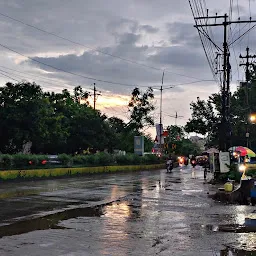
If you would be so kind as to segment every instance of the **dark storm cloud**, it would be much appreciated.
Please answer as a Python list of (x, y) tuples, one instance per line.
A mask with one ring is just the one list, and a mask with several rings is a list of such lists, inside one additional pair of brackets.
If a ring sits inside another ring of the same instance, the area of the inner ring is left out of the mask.
[(197, 30), (192, 26), (195, 24), (189, 23), (175, 22), (171, 24), (168, 23), (167, 26), (168, 32), (170, 36), (170, 41), (172, 44), (176, 44), (189, 46), (196, 47), (201, 47), (201, 43), (199, 38)]
[(205, 64), (205, 57), (201, 51), (196, 50), (191, 47), (190, 48), (186, 46), (170, 46), (172, 47), (161, 48), (158, 53), (150, 57), (150, 58), (153, 62), (157, 62), (163, 65), (170, 65), (174, 66), (183, 67), (186, 69), (189, 67), (198, 68), (203, 67)]
[[(90, 49), (95, 49), (101, 51), (150, 66), (171, 71), (165, 75), (165, 85), (176, 83), (185, 83), (196, 80), (173, 74), (178, 73), (202, 79), (211, 79), (212, 75), (208, 66), (197, 31), (193, 26), (194, 22), (187, 0), (131, 0), (127, 1), (121, 0), (77, 0), (73, 1), (67, 0), (1, 0), (0, 5), (0, 11), (25, 22), (80, 43), (85, 46), (79, 46), (35, 30), (11, 20), (0, 16), (0, 27), (1, 35), (0, 42), (24, 54), (35, 57), (35, 59), (68, 71), (99, 79), (144, 86), (161, 84), (162, 71), (149, 68), (105, 55)], [(14, 68), (26, 68), (28, 74), (31, 70), (52, 71), (44, 75), (52, 78), (61, 79), (72, 85), (90, 85), (93, 81), (61, 72), (28, 60), (18, 65), (16, 59), (7, 51), (0, 48), (3, 63), (7, 62)], [(217, 0), (213, 1), (205, 0), (212, 14), (229, 12), (229, 1)], [(234, 4), (233, 11), (233, 19), (237, 20), (238, 14), (248, 19), (248, 1), (241, 0), (239, 9)], [(132, 87), (97, 83), (97, 86), (115, 93), (129, 92)], [(223, 38), (223, 29), (212, 28), (215, 42), (222, 48)], [(205, 85), (197, 84), (192, 87), (185, 85), (182, 90), (194, 89), (189, 93), (192, 99)], [(245, 49), (247, 38), (240, 43), (235, 45), (236, 52)], [(255, 33), (251, 33), (249, 40), (252, 47), (256, 42)], [(238, 36), (237, 29), (243, 27), (234, 25), (233, 35)], [(256, 3), (252, 1), (252, 13), (254, 13)], [(232, 68), (236, 67), (236, 63), (232, 56)], [(204, 93), (212, 92), (209, 85)], [(182, 97), (181, 90), (177, 96)]]

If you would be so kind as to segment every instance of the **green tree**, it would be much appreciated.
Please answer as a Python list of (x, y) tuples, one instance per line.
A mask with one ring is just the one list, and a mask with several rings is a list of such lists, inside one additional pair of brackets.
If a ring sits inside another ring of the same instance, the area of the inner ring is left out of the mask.
[(130, 128), (138, 131), (142, 129), (143, 127), (148, 126), (153, 126), (154, 122), (153, 118), (150, 114), (155, 108), (153, 102), (154, 97), (153, 90), (150, 86), (144, 93), (139, 90), (140, 89), (136, 87), (132, 92), (132, 96), (130, 101), (128, 105), (130, 114), (130, 119), (128, 125)]
[(207, 99), (209, 100), (202, 100), (198, 97), (197, 96), (197, 101), (190, 104), (190, 108), (192, 111), (192, 116), (187, 123), (185, 127), (185, 131), (188, 133), (194, 132), (198, 134), (207, 135), (209, 144), (214, 144), (218, 145), (218, 137), (220, 118), (221, 99), (220, 94), (213, 94)]
[(45, 102), (43, 98), (43, 94), (42, 90), (39, 86), (34, 83), (23, 82), (15, 84), (11, 83), (8, 83), (3, 87), (0, 88), (0, 140), (0, 151), (3, 153), (13, 153), (20, 152), (22, 149), (24, 144), (32, 140), (36, 137), (39, 132), (42, 115), (41, 117), (40, 112), (45, 106)]
[(176, 125), (172, 125), (167, 127), (168, 135), (167, 140), (170, 142), (177, 142), (175, 141), (179, 140), (183, 139), (185, 134), (184, 132), (184, 128)]

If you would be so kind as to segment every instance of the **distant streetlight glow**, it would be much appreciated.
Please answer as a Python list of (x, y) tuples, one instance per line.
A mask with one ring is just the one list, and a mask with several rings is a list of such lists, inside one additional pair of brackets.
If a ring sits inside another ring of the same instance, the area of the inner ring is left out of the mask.
[(252, 113), (254, 114), (251, 114), (249, 118), (250, 118), (251, 123), (256, 123), (256, 113)]

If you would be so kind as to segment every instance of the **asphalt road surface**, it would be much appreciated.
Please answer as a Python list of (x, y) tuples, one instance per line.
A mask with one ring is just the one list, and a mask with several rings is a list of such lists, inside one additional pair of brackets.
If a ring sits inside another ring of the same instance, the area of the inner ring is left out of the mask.
[(196, 171), (196, 178), (192, 178), (191, 167), (173, 169), (173, 173), (168, 173), (164, 170), (127, 173), (102, 174), (63, 179), (0, 184), (0, 256), (19, 256), (24, 255), (43, 256), (47, 255), (59, 256), (112, 255), (110, 256), (141, 255), (191, 255), (196, 256), (219, 255), (224, 256), (239, 255), (256, 255), (256, 233), (241, 231), (232, 228), (227, 232), (223, 232), (223, 227), (237, 227), (244, 224), (245, 217), (256, 209), (251, 206), (227, 205), (211, 200), (207, 195), (217, 191), (215, 187), (204, 182), (202, 170), (198, 167)]

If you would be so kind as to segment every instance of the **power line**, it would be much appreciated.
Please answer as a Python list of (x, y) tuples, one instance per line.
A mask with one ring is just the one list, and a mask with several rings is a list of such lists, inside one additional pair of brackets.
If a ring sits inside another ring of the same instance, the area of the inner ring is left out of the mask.
[[(251, 14), (251, 1), (249, 0), (249, 11), (250, 21), (252, 19)], [(250, 33), (248, 33), (248, 41), (247, 46), (249, 46), (250, 38)], [(251, 27), (251, 23), (249, 23), (250, 28)]]
[(19, 82), (19, 81), (7, 75), (2, 73), (1, 71), (0, 73), (1, 75), (9, 78), (10, 79), (15, 80), (13, 81)]
[(67, 71), (63, 69), (50, 65), (23, 54), (6, 46), (2, 44), (0, 44), (3, 48), (8, 49), (10, 51), (20, 55), (29, 59), (33, 61), (48, 67), (52, 67), (51, 68), (68, 74), (76, 76), (90, 80), (106, 83), (111, 84), (127, 86), (136, 86), (134, 85), (128, 84), (116, 82), (104, 80), (94, 78), (85, 76), (80, 74), (75, 73), (70, 71)]
[(255, 25), (251, 27), (245, 32), (232, 42), (229, 44), (229, 46), (233, 44), (235, 44), (235, 42), (236, 42), (245, 35), (249, 32), (256, 27), (256, 23)]
[[(23, 74), (27, 75), (26, 76), (22, 75), (18, 75), (14, 73), (10, 74), (19, 77), (24, 77), (26, 79), (33, 79), (29, 77), (34, 77), (40, 80), (37, 80), (37, 81), (45, 83), (52, 85), (64, 85), (62, 84), (73, 87), (74, 85), (67, 84), (62, 82), (59, 82), (49, 78), (47, 78), (40, 76), (28, 74), (25, 72), (20, 71), (15, 69), (10, 68), (0, 65), (0, 67), (15, 72)], [(138, 86), (140, 87), (147, 88), (151, 86), (149, 86)], [(2, 70), (2, 72), (9, 73), (6, 71)], [(43, 81), (43, 80), (50, 81), (50, 83), (48, 82)], [(131, 85), (132, 87), (136, 87), (135, 85)], [(204, 81), (203, 79), (202, 81)]]
[[(19, 23), (37, 30), (50, 35), (69, 42), (86, 48), (92, 51), (100, 53), (111, 57), (116, 58), (129, 63), (134, 64), (151, 69), (163, 72), (164, 69), (144, 64), (143, 63), (132, 60), (122, 57), (112, 54), (106, 52), (98, 49), (87, 46), (83, 44), (67, 38), (48, 31), (46, 30), (27, 23), (17, 19), (5, 14), (0, 12), (0, 15), (6, 18), (10, 19)], [(173, 74), (180, 76), (194, 79), (198, 79), (198, 78), (191, 76), (186, 76), (188, 75), (178, 73), (171, 71), (165, 69), (165, 72)], [(110, 82), (113, 84), (120, 84), (118, 83), (114, 83)], [(96, 81), (98, 81), (94, 79), (90, 79)]]
[[(215, 80), (218, 84), (219, 82), (214, 70), (214, 55), (212, 45), (212, 43), (219, 52), (219, 47), (211, 40), (209, 40), (210, 38), (208, 34), (207, 25), (205, 31), (203, 27), (208, 23), (203, 24), (201, 19), (196, 19), (196, 16), (201, 17), (199, 16), (204, 16), (204, 12), (202, 7), (201, 0), (199, 3), (195, 0), (194, 1), (190, 0), (188, 0), (189, 4), (196, 24), (197, 26), (198, 24), (197, 29), (201, 43), (207, 59), (210, 69)], [(201, 10), (200, 12), (199, 5), (200, 5)], [(207, 12), (207, 17), (208, 19), (208, 10)], [(206, 7), (206, 2), (205, 5)], [(207, 19), (206, 20), (207, 23)]]
[(163, 90), (170, 89), (171, 89), (177, 86), (187, 85), (192, 84), (204, 82), (213, 82), (216, 80), (199, 80), (197, 81), (185, 83), (175, 84), (169, 87), (165, 88), (163, 88)]
[(21, 71), (7, 67), (0, 65), (0, 67), (5, 69), (10, 70), (14, 72), (15, 72), (27, 75), (28, 76), (35, 77), (36, 79), (40, 79), (44, 80), (49, 81), (52, 83), (56, 83), (60, 84), (58, 83), (64, 84), (70, 86), (72, 85), (64, 83), (63, 82), (59, 82), (53, 79), (48, 78), (40, 76), (41, 75), (28, 74), (27, 72)]
[[(4, 72), (5, 73), (10, 74), (12, 76), (18, 77), (18, 78), (22, 79), (31, 80), (35, 81), (35, 79), (30, 77), (27, 76), (32, 76), (33, 78), (33, 75), (28, 75), (26, 76), (18, 74), (12, 73), (10, 73), (10, 70), (9, 72), (2, 69), (0, 69), (0, 71)], [(42, 83), (48, 84), (52, 86), (54, 85), (58, 85), (60, 84), (56, 84), (55, 82), (55, 84), (52, 82), (47, 82), (40, 80), (36, 80), (39, 84), (39, 82)], [(24, 72), (20, 72), (18, 73), (23, 73), (27, 74)], [(43, 79), (45, 78), (40, 78)], [(2, 67), (1, 65), (0, 67)], [(18, 72), (17, 70), (16, 72)]]

